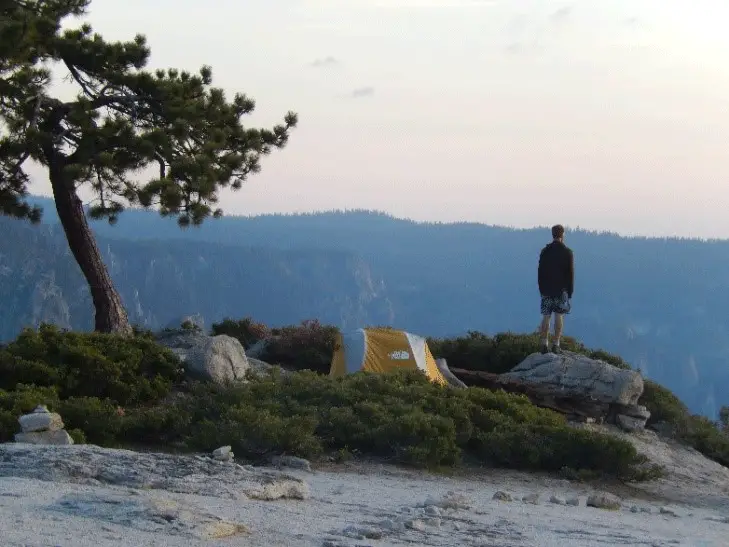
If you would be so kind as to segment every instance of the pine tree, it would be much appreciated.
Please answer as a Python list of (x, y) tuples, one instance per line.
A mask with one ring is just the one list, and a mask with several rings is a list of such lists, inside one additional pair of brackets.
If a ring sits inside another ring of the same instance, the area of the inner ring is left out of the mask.
[[(260, 170), (260, 157), (285, 146), (298, 115), (289, 111), (282, 124), (269, 129), (244, 128), (240, 119), (254, 110), (254, 101), (240, 93), (228, 100), (222, 89), (212, 87), (211, 67), (204, 66), (197, 74), (172, 69), (153, 71), (145, 70), (150, 52), (142, 35), (129, 42), (107, 42), (87, 24), (71, 30), (61, 30), (62, 20), (85, 14), (91, 0), (0, 0), (0, 213), (39, 223), (42, 211), (27, 202), (29, 180), (23, 166), (31, 159), (47, 169), (57, 210), (69, 247), (89, 285), (95, 310), (95, 330), (105, 332), (131, 333), (126, 310), (113, 284), (87, 220), (79, 189), (83, 187), (93, 190), (94, 199), (88, 209), (91, 218), (104, 218), (113, 224), (126, 206), (155, 207), (163, 216), (174, 215), (181, 227), (201, 224), (207, 217), (223, 215), (221, 209), (214, 209), (220, 188), (239, 189), (248, 176)], [(79, 90), (72, 101), (62, 101), (52, 95), (50, 66), (63, 67)], [(153, 180), (138, 180), (139, 170), (153, 166)]]

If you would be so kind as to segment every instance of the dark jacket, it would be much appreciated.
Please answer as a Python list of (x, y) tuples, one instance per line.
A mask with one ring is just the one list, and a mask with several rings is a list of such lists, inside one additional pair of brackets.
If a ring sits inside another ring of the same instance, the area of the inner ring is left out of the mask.
[(553, 241), (544, 247), (540, 253), (538, 271), (538, 283), (541, 296), (548, 296), (557, 297), (561, 295), (563, 291), (567, 292), (569, 298), (572, 298), (574, 287), (574, 259), (572, 250), (562, 243), (558, 241)]

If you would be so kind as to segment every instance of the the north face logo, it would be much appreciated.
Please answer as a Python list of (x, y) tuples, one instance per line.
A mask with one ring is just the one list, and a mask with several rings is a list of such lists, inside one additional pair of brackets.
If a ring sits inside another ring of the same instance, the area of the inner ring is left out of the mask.
[(407, 360), (411, 357), (410, 356), (409, 352), (402, 350), (400, 350), (392, 352), (388, 355), (390, 359), (395, 360)]

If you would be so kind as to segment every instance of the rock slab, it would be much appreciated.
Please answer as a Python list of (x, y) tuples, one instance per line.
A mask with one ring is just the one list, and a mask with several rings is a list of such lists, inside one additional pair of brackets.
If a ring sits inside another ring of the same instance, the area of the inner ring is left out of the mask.
[(161, 491), (234, 500), (257, 499), (265, 500), (290, 499), (299, 500), (309, 498), (311, 488), (305, 481), (276, 470), (240, 466), (231, 462), (221, 463), (208, 456), (198, 456), (132, 452), (128, 450), (107, 449), (91, 445), (57, 446), (36, 446), (14, 443), (0, 444), (0, 477), (19, 477), (96, 486), (105, 485), (138, 489), (146, 492)]
[(613, 405), (613, 411), (615, 415), (614, 420), (611, 420), (623, 430), (627, 432), (634, 432), (643, 430), (647, 422), (651, 415), (650, 411), (646, 407), (638, 405), (630, 405), (626, 406), (618, 405)]
[(142, 494), (131, 496), (120, 494), (103, 494), (79, 492), (65, 495), (51, 510), (61, 516), (80, 516), (98, 522), (102, 528), (106, 525), (114, 525), (138, 531), (157, 533), (161, 538), (182, 537), (195, 540), (218, 540), (251, 535), (250, 529), (243, 524), (227, 521), (198, 507), (166, 497), (158, 496), (153, 497)]
[(574, 394), (601, 403), (625, 405), (636, 405), (645, 388), (642, 375), (636, 371), (621, 369), (602, 361), (589, 358), (583, 355), (565, 351), (561, 354), (545, 354), (533, 353), (508, 373), (500, 375), (504, 380), (515, 380), (529, 384), (546, 386), (567, 395)]
[(644, 388), (643, 378), (639, 372), (621, 369), (603, 361), (589, 358), (583, 355), (565, 351), (561, 354), (532, 354), (509, 372), (501, 374), (459, 369), (451, 370), (468, 385), (526, 395), (535, 405), (562, 413), (571, 421), (583, 423), (614, 423), (625, 431), (632, 432), (643, 430), (651, 413), (646, 408), (637, 404)]
[(56, 430), (52, 431), (40, 431), (25, 433), (19, 433), (15, 435), (15, 442), (22, 443), (49, 445), (70, 445), (74, 444), (73, 438), (64, 430)]

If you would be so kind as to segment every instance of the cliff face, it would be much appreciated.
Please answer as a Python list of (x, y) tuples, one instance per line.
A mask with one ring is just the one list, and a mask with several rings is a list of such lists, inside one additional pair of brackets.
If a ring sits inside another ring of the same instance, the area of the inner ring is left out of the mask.
[[(236, 318), (251, 316), (272, 325), (289, 324), (312, 318), (350, 328), (362, 325), (390, 323), (394, 320), (392, 306), (387, 297), (384, 282), (373, 275), (366, 261), (350, 252), (318, 250), (296, 251), (228, 246), (214, 243), (179, 241), (159, 241), (131, 242), (100, 238), (99, 245), (133, 323), (153, 329), (164, 327), (177, 318), (198, 313), (207, 325), (226, 317)], [(4, 236), (0, 241), (0, 298), (3, 304), (0, 316), (0, 340), (12, 339), (24, 326), (34, 326), (42, 322), (51, 322), (65, 328), (89, 330), (93, 324), (93, 309), (87, 286), (58, 229), (47, 226), (34, 226), (0, 217), (0, 230)]]

